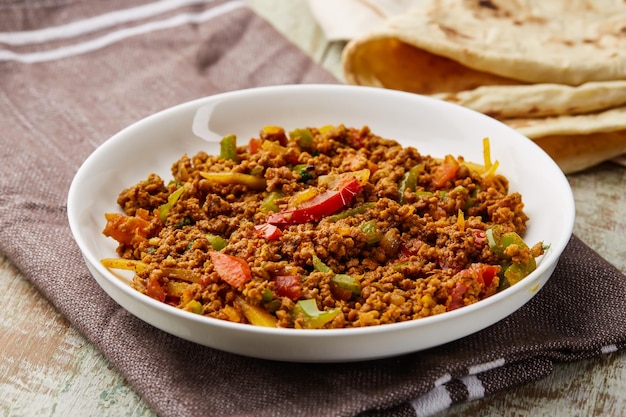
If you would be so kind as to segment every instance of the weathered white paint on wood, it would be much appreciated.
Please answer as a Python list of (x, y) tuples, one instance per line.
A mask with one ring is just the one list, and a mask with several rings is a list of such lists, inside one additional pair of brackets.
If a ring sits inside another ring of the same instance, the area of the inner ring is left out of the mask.
[(146, 417), (154, 415), (103, 356), (71, 326), (28, 280), (24, 278), (5, 256), (0, 256), (0, 304), (2, 308), (0, 324), (0, 344), (2, 353), (0, 359), (0, 416), (137, 416)]

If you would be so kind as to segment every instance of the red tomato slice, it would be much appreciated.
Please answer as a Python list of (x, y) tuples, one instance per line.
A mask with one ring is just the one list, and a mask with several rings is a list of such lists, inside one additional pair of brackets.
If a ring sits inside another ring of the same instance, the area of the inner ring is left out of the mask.
[(451, 311), (459, 308), (464, 306), (464, 302), (463, 300), (464, 296), (468, 289), (468, 288), (463, 281), (459, 281), (454, 287), (451, 292), (449, 300), (447, 304), (447, 311)]
[(463, 278), (463, 280), (459, 280), (451, 291), (447, 307), (448, 311), (464, 306), (463, 298), (470, 287), (474, 288), (477, 284), (480, 290), (479, 297), (481, 299), (488, 297), (496, 292), (498, 283), (495, 279), (501, 268), (500, 266), (477, 263), (471, 265), (468, 269), (464, 269), (458, 272), (455, 277)]
[(470, 229), (470, 230), (474, 236), (474, 242), (476, 246), (481, 247), (484, 245), (487, 240), (485, 231), (480, 229)]
[(160, 283), (155, 277), (151, 277), (148, 281), (146, 287), (146, 291), (147, 295), (156, 300), (162, 302), (164, 302), (166, 298), (166, 293), (164, 289)]
[(238, 257), (215, 251), (210, 251), (209, 254), (215, 270), (220, 277), (222, 279), (232, 286), (237, 288), (251, 280), (251, 270), (246, 261)]
[(272, 224), (268, 223), (263, 224), (255, 225), (255, 230), (259, 236), (268, 240), (276, 240), (282, 236), (282, 231), (276, 226)]
[(300, 275), (278, 275), (274, 279), (276, 286), (276, 290), (279, 295), (287, 297), (294, 301), (299, 299), (302, 295), (301, 288), (301, 284), (302, 280)]
[(251, 154), (254, 154), (258, 153), (262, 146), (263, 140), (259, 138), (251, 138), (249, 142), (248, 149)]
[(434, 187), (438, 189), (444, 187), (447, 182), (454, 179), (458, 171), (460, 165), (456, 159), (451, 155), (446, 155), (442, 163), (435, 171), (432, 179)]
[(319, 220), (324, 217), (335, 213), (351, 203), (354, 197), (362, 188), (358, 179), (351, 177), (338, 186), (336, 190), (329, 190), (309, 200), (295, 209), (269, 215), (266, 221), (271, 224), (299, 224)]
[(482, 279), (483, 286), (487, 289), (492, 287), (493, 281), (496, 276), (499, 272), (501, 268), (500, 266), (488, 265), (482, 264), (480, 268), (479, 279), (479, 283)]

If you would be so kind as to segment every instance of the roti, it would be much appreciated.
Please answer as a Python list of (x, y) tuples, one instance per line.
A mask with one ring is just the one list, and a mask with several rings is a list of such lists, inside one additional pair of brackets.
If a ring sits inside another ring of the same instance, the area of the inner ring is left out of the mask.
[(569, 173), (584, 169), (626, 152), (626, 113), (626, 3), (620, 0), (585, 1), (581, 0), (528, 0), (512, 2), (501, 0), (430, 0), (406, 13), (387, 19), (383, 25), (349, 42), (343, 54), (344, 77), (348, 83), (389, 88), (433, 96), (465, 106), (499, 119), (537, 142)]
[[(437, 64), (436, 71), (442, 78), (461, 75), (471, 84), (486, 78), (488, 82), (556, 83), (570, 85), (578, 85), (591, 81), (607, 81), (626, 78), (626, 3), (622, 0), (522, 0), (513, 2), (506, 0), (431, 0), (407, 12), (387, 19), (383, 25), (365, 35), (352, 40), (345, 49), (345, 74), (350, 83), (359, 78), (375, 79), (384, 86), (413, 87), (417, 78), (427, 82), (431, 73), (427, 65), (436, 57)], [(394, 76), (396, 70), (404, 71), (407, 67), (412, 70), (412, 78)], [(463, 90), (472, 89), (460, 84)], [(392, 64), (402, 64), (400, 69)]]

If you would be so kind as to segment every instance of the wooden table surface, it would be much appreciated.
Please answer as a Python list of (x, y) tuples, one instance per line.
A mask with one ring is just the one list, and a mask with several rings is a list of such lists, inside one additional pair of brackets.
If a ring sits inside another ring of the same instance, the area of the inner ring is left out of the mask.
[[(0, 254), (1, 311), (0, 330), (0, 416), (127, 416), (146, 417), (156, 415), (90, 342), (84, 339), (4, 256)], [(589, 416), (626, 416), (626, 352), (617, 352), (593, 360), (557, 365), (553, 374), (543, 380), (510, 390), (485, 399), (457, 406), (443, 412), (439, 416), (536, 416), (540, 417)], [(574, 234), (626, 274), (626, 199), (625, 194), (626, 168), (607, 163), (583, 173), (568, 176), (578, 206)], [(247, 0), (251, 6), (291, 40), (341, 79), (341, 43), (327, 43), (303, 0)]]

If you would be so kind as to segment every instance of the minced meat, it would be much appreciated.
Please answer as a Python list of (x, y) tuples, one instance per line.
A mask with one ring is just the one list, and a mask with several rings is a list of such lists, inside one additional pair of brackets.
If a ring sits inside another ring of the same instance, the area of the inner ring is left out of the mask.
[[(509, 193), (507, 179), (482, 166), (466, 162), (462, 156), (432, 157), (372, 133), (367, 126), (359, 129), (340, 126), (301, 129), (288, 133), (278, 126), (267, 126), (247, 144), (236, 147), (236, 154), (213, 156), (202, 151), (191, 157), (184, 155), (172, 165), (172, 179), (167, 183), (155, 174), (121, 192), (117, 201), (125, 214), (108, 214), (104, 234), (117, 239), (120, 258), (138, 261), (127, 265), (136, 270), (133, 287), (149, 296), (176, 307), (223, 320), (290, 328), (348, 328), (400, 322), (435, 315), (477, 302), (516, 282), (520, 275), (506, 274), (507, 268), (526, 275), (534, 268), (534, 258), (544, 253), (540, 243), (529, 249), (521, 240), (528, 220), (519, 193)], [(504, 236), (519, 237), (506, 247)]]

